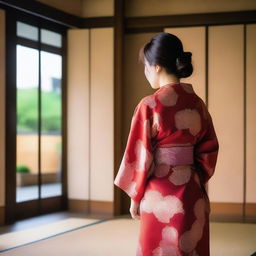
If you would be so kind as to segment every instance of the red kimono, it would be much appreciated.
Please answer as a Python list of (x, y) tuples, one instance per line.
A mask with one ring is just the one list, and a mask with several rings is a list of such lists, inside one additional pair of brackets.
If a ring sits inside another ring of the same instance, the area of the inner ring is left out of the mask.
[(135, 109), (131, 123), (130, 131), (122, 161), (116, 177), (113, 183), (123, 190), (135, 201), (140, 202), (140, 231), (136, 256), (206, 256), (210, 255), (209, 248), (209, 214), (210, 210), (208, 198), (205, 189), (205, 185), (214, 172), (218, 153), (219, 146), (211, 117), (202, 99), (195, 93), (191, 84), (184, 83), (162, 85), (154, 94), (144, 97), (139, 103)]

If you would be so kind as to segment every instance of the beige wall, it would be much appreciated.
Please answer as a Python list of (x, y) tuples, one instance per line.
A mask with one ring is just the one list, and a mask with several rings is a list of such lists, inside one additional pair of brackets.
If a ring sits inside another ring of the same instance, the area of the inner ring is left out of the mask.
[[(68, 35), (68, 139), (68, 195), (70, 199), (113, 201), (113, 151), (114, 153), (113, 137), (114, 133), (113, 128), (113, 28), (101, 28), (88, 30), (84, 29), (78, 30), (69, 30)], [(104, 47), (101, 45), (104, 41)]]
[(91, 81), (90, 86), (91, 90), (90, 97), (90, 171), (91, 175), (90, 180), (91, 196), (90, 200), (113, 201), (113, 197), (114, 149), (114, 115), (114, 105), (113, 66), (113, 28), (100, 28), (96, 29), (91, 29), (90, 36), (90, 69)]
[(243, 47), (243, 25), (233, 25), (231, 26), (213, 26), (209, 28), (209, 109), (212, 115), (215, 125), (220, 144), (220, 148), (216, 171), (209, 185), (209, 194), (212, 201), (219, 202), (243, 202), (243, 170), (244, 158), (243, 154), (244, 150), (243, 108)]
[(254, 0), (219, 0), (157, 0), (126, 0), (126, 16), (132, 17), (133, 16), (147, 16), (162, 15), (185, 14), (197, 13), (220, 12), (232, 11), (251, 10), (256, 10), (256, 1)]
[(67, 158), (68, 166), (67, 164), (68, 174), (68, 197), (72, 199), (88, 199), (89, 195), (88, 187), (89, 181), (89, 104), (89, 30), (86, 29), (80, 30), (68, 30), (68, 70), (67, 93), (68, 97), (67, 102), (68, 109), (67, 113), (68, 117), (68, 147)]
[(0, 206), (4, 206), (5, 204), (5, 13), (4, 11), (0, 9)]

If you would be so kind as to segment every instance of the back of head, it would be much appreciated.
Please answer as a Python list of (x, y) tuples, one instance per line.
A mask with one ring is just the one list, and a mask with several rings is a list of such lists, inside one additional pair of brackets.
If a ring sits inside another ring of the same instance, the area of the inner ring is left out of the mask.
[(176, 36), (172, 34), (163, 32), (156, 35), (147, 43), (141, 48), (140, 52), (139, 57), (143, 63), (145, 58), (150, 65), (159, 65), (165, 68), (167, 73), (174, 74), (179, 78), (184, 78), (189, 76), (193, 73), (193, 68), (191, 60), (192, 52), (183, 52), (183, 46), (181, 40)]

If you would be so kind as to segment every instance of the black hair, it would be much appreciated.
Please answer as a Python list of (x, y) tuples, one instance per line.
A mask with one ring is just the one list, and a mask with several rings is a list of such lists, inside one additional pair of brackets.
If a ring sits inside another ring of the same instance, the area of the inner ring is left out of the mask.
[(143, 64), (146, 59), (150, 65), (157, 65), (161, 66), (165, 68), (167, 73), (171, 74), (175, 74), (179, 78), (184, 78), (189, 76), (193, 73), (193, 68), (191, 60), (192, 52), (183, 52), (183, 46), (181, 40), (176, 36), (172, 34), (163, 32), (156, 35), (147, 43), (140, 49), (139, 55), (139, 59)]

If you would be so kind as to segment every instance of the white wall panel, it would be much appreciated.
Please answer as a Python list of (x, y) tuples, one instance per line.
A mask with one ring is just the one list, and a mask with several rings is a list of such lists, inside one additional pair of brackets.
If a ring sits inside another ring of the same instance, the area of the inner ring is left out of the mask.
[(243, 67), (243, 25), (230, 25), (228, 26), (213, 26), (209, 27), (209, 110), (212, 115), (213, 120), (220, 145), (218, 160), (215, 174), (209, 182), (209, 195), (212, 202), (243, 202), (243, 169), (244, 159), (243, 155), (244, 149), (243, 142), (244, 144), (243, 99), (243, 80), (244, 76)]
[(183, 45), (184, 51), (188, 51), (192, 52), (192, 61), (194, 69), (193, 73), (190, 77), (181, 79), (181, 81), (191, 83), (196, 93), (205, 101), (206, 96), (205, 93), (205, 68), (206, 70), (205, 59), (206, 55), (205, 50), (205, 27), (186, 27), (182, 28), (166, 28), (164, 31), (175, 35), (182, 41)]
[(71, 199), (87, 200), (89, 196), (89, 149), (89, 30), (85, 29), (73, 29), (68, 31), (68, 70), (67, 93), (68, 97), (67, 101), (68, 107), (67, 113), (68, 117), (68, 150), (67, 154), (68, 168), (68, 197)]
[(91, 103), (90, 107), (91, 111), (90, 116), (90, 145), (90, 157), (91, 167), (90, 171), (91, 193), (91, 200), (109, 201), (113, 201), (113, 192), (114, 148), (114, 119), (113, 106), (114, 102), (113, 65), (113, 28), (98, 28), (90, 30), (90, 62), (91, 90), (90, 99)]

